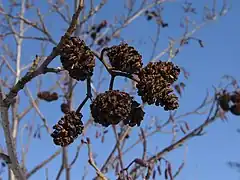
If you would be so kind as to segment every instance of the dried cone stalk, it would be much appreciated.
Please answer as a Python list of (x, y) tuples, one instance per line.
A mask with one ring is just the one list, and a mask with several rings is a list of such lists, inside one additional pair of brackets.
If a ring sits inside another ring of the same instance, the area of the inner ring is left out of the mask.
[(60, 57), (63, 67), (68, 71), (70, 76), (75, 79), (83, 81), (89, 77), (93, 75), (93, 72), (95, 64), (95, 59), (93, 54), (89, 47), (87, 46), (86, 45), (84, 41), (77, 37), (70, 37), (65, 43), (62, 48), (60, 52)]
[(93, 117), (95, 122), (107, 127), (111, 124), (117, 124), (121, 121), (122, 121), (126, 120), (129, 116), (131, 112), (131, 105), (132, 99), (128, 93), (117, 91), (119, 90), (109, 90), (111, 91), (107, 91), (104, 93), (99, 94), (90, 106), (91, 110), (92, 116)]
[(57, 145), (64, 147), (72, 143), (83, 131), (84, 127), (82, 122), (81, 119), (83, 117), (81, 113), (77, 113), (74, 111), (70, 111), (61, 118), (56, 125), (53, 126), (54, 131), (51, 135), (53, 138), (53, 142)]
[(140, 80), (136, 86), (138, 90), (138, 95), (141, 96), (142, 100), (144, 103), (148, 103), (149, 105), (154, 104), (157, 106), (161, 105), (166, 110), (173, 110), (178, 108), (179, 106), (178, 102), (178, 98), (173, 92), (171, 85), (174, 81), (176, 81), (180, 72), (179, 68), (171, 63), (167, 63), (163, 62), (159, 61), (161, 62), (155, 62), (153, 63), (151, 62), (139, 72), (139, 76), (138, 74)]
[(128, 46), (128, 44), (121, 44), (117, 46), (113, 46), (107, 50), (107, 55), (109, 58), (109, 60), (113, 68), (113, 69), (122, 71), (130, 73), (138, 73), (142, 67), (142, 57), (132, 46)]

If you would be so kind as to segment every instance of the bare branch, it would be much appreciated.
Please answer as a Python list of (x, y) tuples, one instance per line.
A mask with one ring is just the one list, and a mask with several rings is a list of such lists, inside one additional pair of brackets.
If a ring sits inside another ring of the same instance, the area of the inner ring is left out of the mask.
[(4, 103), (6, 107), (9, 107), (13, 100), (17, 95), (20, 90), (23, 89), (24, 85), (30, 81), (38, 75), (46, 73), (45, 70), (45, 69), (55, 57), (59, 54), (59, 50), (62, 46), (65, 41), (65, 39), (69, 37), (74, 31), (76, 27), (78, 17), (83, 7), (83, 0), (81, 0), (81, 2), (75, 14), (73, 15), (71, 23), (65, 34), (61, 39), (59, 43), (56, 48), (53, 49), (51, 53), (45, 60), (35, 71), (31, 72), (27, 72), (25, 76), (19, 80), (16, 84), (11, 90), (8, 94), (6, 98), (4, 99)]
[(88, 161), (90, 165), (94, 168), (98, 176), (103, 180), (107, 180), (107, 179), (104, 175), (99, 169), (96, 165), (94, 161), (91, 148), (90, 140), (91, 139), (87, 138), (87, 142), (83, 142), (87, 144), (88, 150), (88, 156), (89, 160)]
[(121, 172), (124, 168), (122, 153), (120, 146), (121, 146), (117, 132), (116, 127), (115, 125), (112, 125), (113, 131), (115, 136), (117, 147), (118, 153), (118, 157), (120, 164), (121, 168)]
[[(179, 140), (169, 146), (165, 148), (160, 152), (153, 156), (148, 159), (148, 162), (152, 162), (156, 160), (157, 160), (163, 156), (167, 153), (177, 148), (183, 144), (183, 143), (192, 138), (197, 136), (201, 135), (202, 130), (207, 126), (212, 123), (217, 119), (217, 115), (219, 110), (218, 107), (215, 111), (214, 115), (212, 117), (208, 117), (203, 124), (198, 127), (188, 134)], [(136, 166), (136, 167), (132, 169), (130, 174), (135, 173), (140, 167), (141, 166)], [(210, 112), (209, 114), (211, 114), (211, 109)], [(215, 103), (214, 101), (213, 106)]]
[(9, 155), (11, 164), (9, 164), (9, 166), (13, 171), (16, 178), (20, 180), (24, 180), (26, 179), (19, 164), (17, 157), (16, 149), (14, 143), (11, 131), (10, 130), (9, 118), (8, 113), (8, 107), (4, 105), (3, 96), (2, 90), (0, 86), (0, 107), (2, 122), (2, 126), (4, 130), (5, 140), (7, 145), (8, 155)]
[(47, 123), (47, 121), (44, 116), (41, 112), (37, 104), (36, 104), (34, 99), (28, 87), (24, 87), (26, 88), (26, 92), (28, 96), (30, 99), (31, 103), (39, 116), (43, 122), (43, 124), (49, 134), (51, 133), (51, 129), (49, 127)]

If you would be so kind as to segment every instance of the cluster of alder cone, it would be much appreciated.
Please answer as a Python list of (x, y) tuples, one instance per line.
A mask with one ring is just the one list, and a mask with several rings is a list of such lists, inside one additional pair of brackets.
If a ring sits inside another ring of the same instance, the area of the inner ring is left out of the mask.
[[(138, 94), (141, 98), (143, 103), (152, 104), (163, 107), (165, 111), (177, 109), (179, 106), (178, 101), (178, 97), (173, 93), (172, 84), (177, 80), (180, 73), (180, 68), (171, 62), (164, 62), (160, 61), (156, 62), (150, 62), (143, 68), (142, 57), (132, 46), (122, 42), (121, 44), (107, 48), (104, 48), (104, 52), (108, 58), (109, 62), (108, 66), (112, 70), (125, 73), (129, 75), (133, 75), (137, 77), (136, 87)], [(98, 123), (106, 127), (110, 125), (115, 125), (121, 122), (132, 127), (136, 126), (140, 126), (141, 122), (144, 118), (145, 113), (142, 108), (141, 104), (136, 101), (126, 92), (110, 89), (102, 93), (99, 93), (90, 105), (91, 114), (95, 123)], [(85, 43), (84, 41), (77, 37), (71, 37), (66, 40), (59, 54), (64, 69), (68, 71), (69, 75), (74, 79), (82, 81), (88, 79), (92, 76), (95, 65), (95, 55)], [(61, 108), (65, 115), (53, 127), (54, 131), (51, 135), (53, 138), (53, 142), (57, 145), (66, 146), (72, 143), (82, 132), (84, 128), (83, 122), (80, 119), (84, 116), (79, 112), (79, 108), (75, 111), (71, 111), (66, 104), (62, 104)], [(44, 99), (42, 95), (40, 99)], [(52, 95), (46, 95), (46, 97)]]
[(234, 115), (240, 116), (240, 91), (235, 91), (231, 93), (228, 92), (224, 90), (220, 96), (219, 97), (219, 104), (223, 111), (227, 112), (229, 111)]

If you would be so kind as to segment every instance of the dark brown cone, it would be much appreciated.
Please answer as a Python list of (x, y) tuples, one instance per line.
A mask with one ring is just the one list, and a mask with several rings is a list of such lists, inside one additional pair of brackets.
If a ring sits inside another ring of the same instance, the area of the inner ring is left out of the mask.
[(48, 91), (41, 91), (43, 92), (39, 92), (37, 95), (39, 99), (44, 100), (48, 102), (54, 101), (58, 100), (58, 94), (55, 92), (51, 93)]
[(129, 118), (130, 119), (125, 120), (124, 122), (125, 126), (127, 124), (132, 127), (136, 126), (134, 125), (140, 126), (141, 122), (144, 118), (145, 113), (140, 105), (137, 101), (133, 100), (132, 103), (131, 110), (131, 114)]
[(240, 103), (235, 103), (237, 104), (232, 105), (230, 109), (231, 113), (235, 115), (240, 116)]
[(168, 111), (169, 110), (174, 110), (178, 108), (179, 106), (178, 101), (178, 97), (174, 94), (165, 94), (165, 96), (163, 96), (162, 103), (161, 107), (162, 106), (164, 106), (164, 110)]
[(230, 108), (229, 103), (231, 99), (230, 95), (228, 94), (230, 93), (224, 92), (219, 98), (219, 104), (221, 108), (225, 111), (228, 111)]
[(177, 65), (176, 67), (172, 62), (161, 62), (162, 66), (162, 70), (163, 70), (162, 74), (163, 78), (171, 84), (177, 80), (180, 73), (180, 69)]
[(231, 101), (234, 103), (240, 103), (240, 92), (239, 91), (235, 91), (234, 94), (231, 95)]
[(62, 103), (61, 106), (61, 111), (65, 114), (69, 112), (70, 110), (69, 105), (65, 103)]
[(118, 70), (130, 73), (138, 73), (142, 67), (142, 57), (132, 46), (128, 46), (128, 44), (121, 44), (117, 46), (113, 46), (107, 50), (107, 55), (112, 66), (115, 70)]
[[(154, 104), (157, 106), (162, 106), (166, 110), (173, 110), (178, 108), (178, 99), (176, 95), (172, 93), (173, 91), (171, 87), (170, 86), (172, 81), (170, 81), (170, 74), (165, 76), (166, 79), (167, 77), (167, 80), (164, 79), (164, 73), (162, 73), (162, 66), (161, 62), (158, 62), (154, 63), (150, 63), (144, 68), (140, 71), (139, 76), (140, 81), (136, 86), (138, 90), (138, 95), (141, 96), (142, 100), (144, 103), (148, 103), (149, 105)], [(177, 79), (177, 73), (174, 75), (173, 73), (173, 79)]]
[(146, 72), (153, 73), (156, 75), (158, 75), (157, 74), (162, 76), (164, 80), (171, 84), (177, 80), (180, 73), (180, 69), (177, 65), (176, 67), (172, 62), (164, 62), (161, 61), (157, 62), (151, 62), (144, 68)]
[(72, 143), (83, 131), (84, 127), (82, 121), (81, 122), (82, 114), (80, 113), (76, 113), (75, 111), (71, 111), (66, 114), (59, 120), (57, 124), (53, 126), (54, 131), (51, 135), (53, 138), (53, 142), (57, 145), (64, 147)]
[(107, 91), (104, 93), (99, 94), (90, 106), (91, 110), (92, 116), (95, 122), (101, 124), (106, 127), (110, 125), (111, 124), (117, 124), (121, 121), (125, 121), (129, 116), (131, 112), (131, 109), (132, 99), (128, 93), (117, 91), (119, 90), (109, 90), (111, 91)]
[(66, 41), (62, 48), (60, 53), (60, 57), (63, 67), (68, 71), (70, 76), (75, 79), (78, 80), (84, 81), (87, 77), (92, 76), (94, 67), (95, 65), (95, 60), (94, 56), (92, 52), (88, 46), (86, 46), (85, 42), (77, 37), (70, 37), (70, 39)]

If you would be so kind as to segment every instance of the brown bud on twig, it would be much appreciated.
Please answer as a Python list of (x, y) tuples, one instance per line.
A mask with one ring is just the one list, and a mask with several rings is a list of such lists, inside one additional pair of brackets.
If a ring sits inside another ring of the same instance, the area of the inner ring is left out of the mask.
[(189, 132), (190, 128), (187, 122), (184, 122), (185, 126), (185, 127)]
[(163, 29), (164, 28), (165, 28), (169, 26), (168, 23), (166, 23), (162, 22), (161, 24)]
[(204, 45), (202, 40), (198, 40), (200, 47), (202, 47), (203, 49)]
[(96, 31), (98, 34), (101, 30), (102, 29), (106, 27), (107, 25), (107, 21), (105, 20), (101, 22), (96, 29)]
[(153, 170), (152, 179), (155, 180), (156, 174), (156, 170), (155, 169)]
[(64, 103), (62, 103), (61, 106), (61, 111), (66, 114), (67, 113), (70, 111), (70, 108), (68, 104)]
[(83, 144), (87, 143), (82, 139), (81, 138), (81, 143)]
[(101, 139), (101, 143), (104, 143), (105, 139), (105, 135), (102, 135)]
[(147, 161), (137, 158), (134, 160), (135, 163), (143, 167), (148, 167), (149, 165), (149, 163)]
[(186, 132), (182, 126), (180, 124), (180, 129), (185, 135), (186, 133)]
[(174, 87), (174, 88), (181, 97), (182, 94), (181, 89), (179, 84), (176, 84)]
[(170, 180), (173, 180), (172, 170), (171, 165), (168, 161), (167, 166), (168, 171), (167, 171), (170, 178)]
[(86, 139), (88, 144), (92, 143), (90, 142), (90, 138), (88, 136)]
[(168, 180), (168, 169), (166, 168), (164, 172), (165, 179)]
[(159, 164), (157, 167), (158, 174), (161, 176), (162, 174), (161, 168)]

